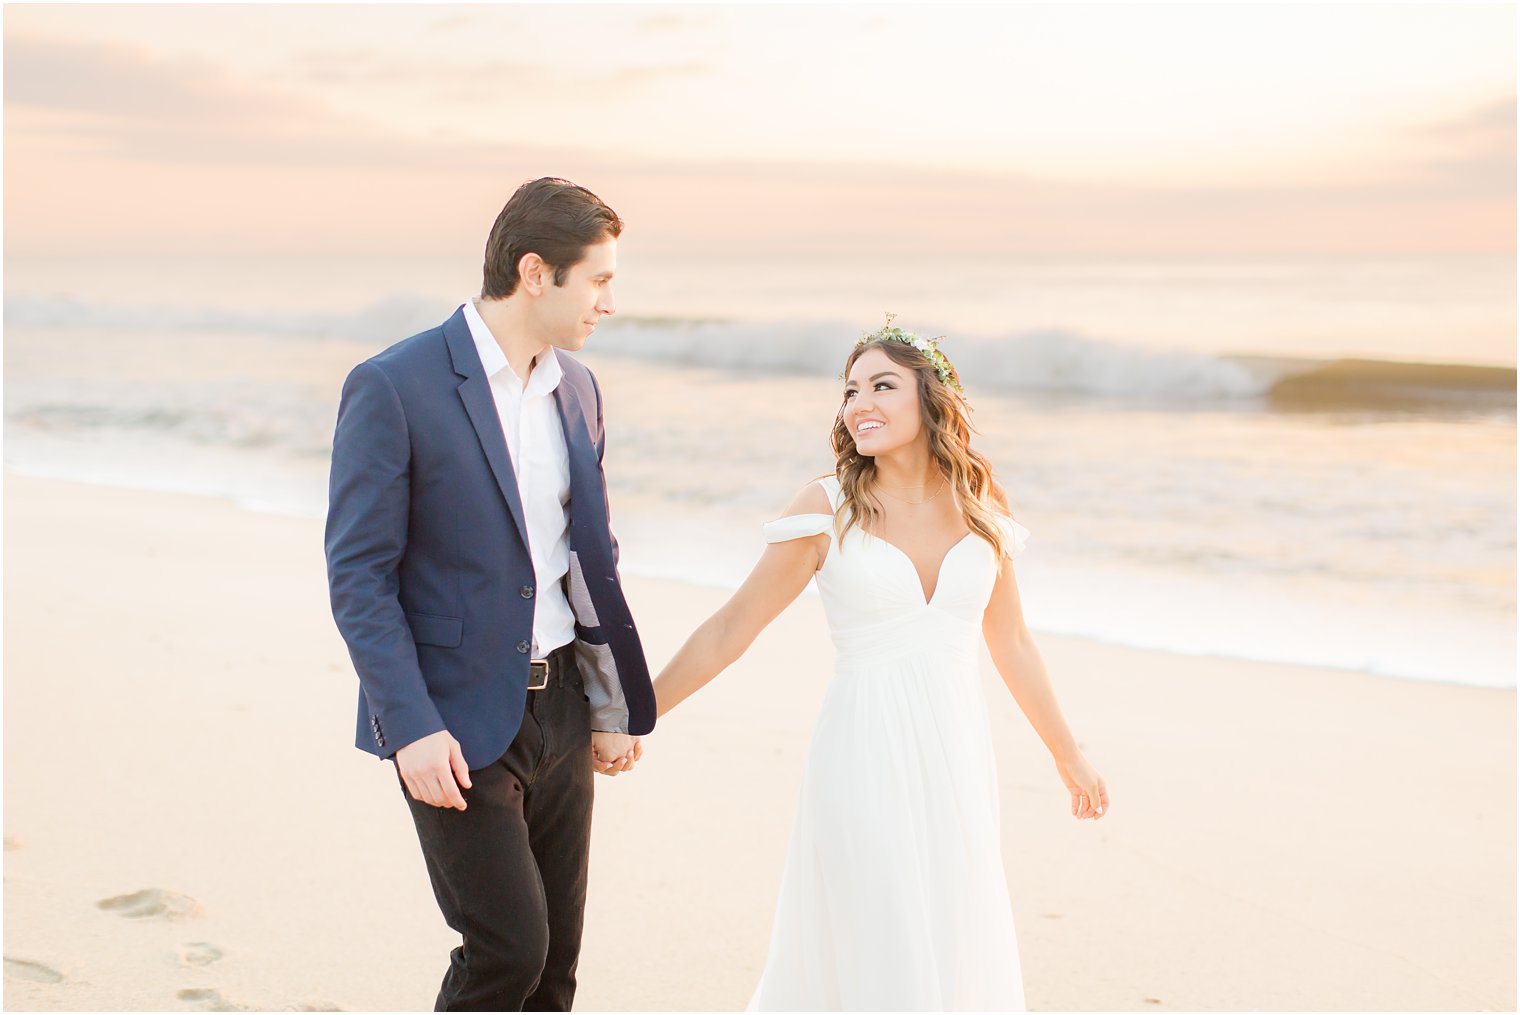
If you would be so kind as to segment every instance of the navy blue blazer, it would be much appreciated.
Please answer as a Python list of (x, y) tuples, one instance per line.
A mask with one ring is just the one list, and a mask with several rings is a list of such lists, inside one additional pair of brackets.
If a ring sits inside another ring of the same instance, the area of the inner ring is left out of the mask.
[[(408, 338), (355, 367), (344, 383), (334, 439), (325, 542), (332, 610), (360, 680), (356, 746), (383, 759), (424, 736), (446, 729), (460, 742), (468, 767), (478, 769), (500, 758), (519, 731), (527, 690), (536, 586), (519, 492), (493, 396), (461, 307), (441, 326)], [(655, 698), (642, 648), (615, 569), (619, 550), (611, 533), (602, 463), (604, 440), (600, 392), (589, 369), (555, 349), (564, 375), (554, 391), (569, 457), (570, 570), (564, 586), (576, 619), (575, 653), (591, 704), (592, 728), (643, 735), (655, 726)]]

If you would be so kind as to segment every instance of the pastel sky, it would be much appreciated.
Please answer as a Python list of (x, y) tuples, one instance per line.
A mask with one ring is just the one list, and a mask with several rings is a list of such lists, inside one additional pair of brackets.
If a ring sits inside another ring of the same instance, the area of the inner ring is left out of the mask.
[(542, 174), (565, 175), (603, 194), (653, 248), (1096, 254), (1512, 252), (1515, 239), (1516, 15), (1512, 5), (864, 6), (7, 6), (4, 21), (5, 240), (7, 252), (436, 251), (479, 246), (484, 229), (517, 182)]

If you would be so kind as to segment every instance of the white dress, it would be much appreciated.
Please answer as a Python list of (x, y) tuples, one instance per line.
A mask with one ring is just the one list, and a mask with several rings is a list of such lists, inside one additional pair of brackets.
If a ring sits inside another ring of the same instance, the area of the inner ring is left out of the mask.
[[(768, 958), (749, 1010), (1025, 1010), (1020, 964), (999, 841), (999, 806), (989, 724), (978, 665), (981, 623), (999, 567), (992, 545), (971, 532), (946, 553), (929, 603), (911, 560), (892, 544), (851, 527), (842, 540), (834, 539), (832, 515), (810, 514), (784, 517), (764, 527), (768, 543), (830, 532), (830, 550), (816, 578), (838, 656), (813, 735), (775, 916)], [(1005, 518), (1015, 553), (1022, 548), (1028, 531)], [(820, 480), (836, 511), (841, 494), (836, 479)]]

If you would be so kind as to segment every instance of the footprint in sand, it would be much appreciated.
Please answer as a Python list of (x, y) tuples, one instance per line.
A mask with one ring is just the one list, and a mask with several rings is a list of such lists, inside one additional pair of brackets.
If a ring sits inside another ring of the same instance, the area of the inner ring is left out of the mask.
[(97, 904), (98, 908), (136, 919), (153, 918), (172, 920), (181, 920), (201, 915), (203, 910), (200, 904), (191, 897), (172, 891), (154, 888), (101, 900)]
[(210, 988), (186, 988), (178, 991), (176, 996), (179, 1000), (195, 1004), (196, 1010), (220, 1012), (256, 1010), (246, 1006), (235, 1004), (224, 998), (218, 990)]
[(211, 944), (203, 942), (192, 942), (181, 945), (178, 949), (177, 954), (180, 962), (185, 965), (194, 966), (207, 966), (223, 957), (222, 950)]
[(42, 983), (61, 983), (64, 978), (61, 973), (43, 964), (29, 961), (4, 957), (4, 976), (8, 979), (16, 979)]
[[(187, 988), (179, 990), (176, 995), (178, 999), (195, 1005), (197, 1010), (219, 1012), (260, 1010), (253, 1007), (237, 1004), (226, 999), (218, 990), (210, 988)], [(305, 1012), (330, 1012), (343, 1011), (340, 1007), (324, 1001), (317, 1001), (287, 1005), (281, 1010)]]

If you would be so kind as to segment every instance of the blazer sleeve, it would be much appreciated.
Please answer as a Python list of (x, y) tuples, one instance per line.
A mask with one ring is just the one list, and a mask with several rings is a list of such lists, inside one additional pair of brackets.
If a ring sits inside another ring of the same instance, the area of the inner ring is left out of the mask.
[(430, 697), (418, 663), (415, 643), (399, 598), (399, 567), (405, 553), (410, 503), (410, 440), (404, 406), (391, 380), (378, 365), (366, 361), (351, 371), (343, 387), (334, 439), (325, 540), (330, 596), (334, 618), (347, 646), (374, 719), (378, 720), (391, 752), (446, 727)]
[(596, 402), (596, 422), (594, 436), (598, 462), (598, 472), (603, 488), (603, 503), (607, 506), (608, 516), (608, 532), (611, 548), (613, 566), (616, 568), (620, 560), (619, 544), (610, 523), (610, 500), (608, 496), (603, 462), (605, 450), (605, 434), (603, 420), (603, 404), (599, 384), (594, 375), (588, 371)]

